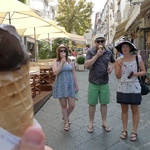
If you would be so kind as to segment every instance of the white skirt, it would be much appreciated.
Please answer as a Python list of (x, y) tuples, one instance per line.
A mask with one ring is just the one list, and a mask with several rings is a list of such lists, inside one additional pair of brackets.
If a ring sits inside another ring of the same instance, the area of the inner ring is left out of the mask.
[(118, 82), (118, 87), (117, 92), (126, 93), (141, 93), (141, 87), (139, 81), (134, 81), (130, 82)]

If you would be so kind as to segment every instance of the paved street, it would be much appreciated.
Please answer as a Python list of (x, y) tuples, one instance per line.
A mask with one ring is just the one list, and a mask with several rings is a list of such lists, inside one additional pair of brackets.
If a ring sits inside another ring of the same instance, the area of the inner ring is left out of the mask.
[(140, 106), (141, 116), (138, 133), (139, 139), (137, 142), (131, 142), (129, 138), (131, 131), (132, 124), (131, 119), (131, 111), (129, 114), (129, 128), (128, 132), (129, 136), (126, 140), (121, 140), (119, 137), (122, 130), (121, 115), (120, 105), (116, 103), (116, 95), (117, 81), (113, 72), (110, 76), (110, 89), (111, 101), (108, 107), (108, 115), (107, 120), (112, 130), (111, 132), (107, 133), (102, 129), (101, 124), (101, 117), (99, 111), (99, 105), (97, 105), (97, 109), (95, 117), (94, 128), (94, 133), (87, 133), (88, 119), (87, 91), (88, 81), (88, 71), (86, 70), (82, 72), (77, 71), (77, 76), (80, 90), (78, 96), (79, 94), (79, 101), (76, 102), (76, 106), (73, 112), (70, 117), (71, 123), (70, 129), (67, 133), (63, 128), (64, 123), (62, 118), (59, 101), (51, 97), (39, 111), (35, 116), (35, 117), (41, 125), (46, 135), (46, 144), (50, 146), (55, 150), (150, 150), (150, 94), (143, 97), (142, 105)]

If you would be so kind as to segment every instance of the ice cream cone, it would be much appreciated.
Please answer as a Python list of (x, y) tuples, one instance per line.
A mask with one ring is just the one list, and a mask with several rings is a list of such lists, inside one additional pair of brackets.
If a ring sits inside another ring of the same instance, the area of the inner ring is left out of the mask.
[(27, 63), (28, 64), (21, 65), (21, 68), (13, 71), (10, 71), (0, 72), (0, 127), (1, 127), (13, 134), (20, 137), (22, 136), (26, 128), (33, 124), (33, 106), (31, 94), (31, 90), (29, 72), (29, 64)]
[(99, 49), (102, 49), (103, 51), (103, 46), (101, 45), (99, 45)]

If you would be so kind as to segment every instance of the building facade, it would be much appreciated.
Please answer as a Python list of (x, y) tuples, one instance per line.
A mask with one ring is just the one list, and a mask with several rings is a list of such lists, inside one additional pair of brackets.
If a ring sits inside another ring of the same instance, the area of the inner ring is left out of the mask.
[(39, 15), (43, 17), (44, 18), (50, 19), (54, 20), (55, 18), (56, 13), (58, 4), (58, 0), (28, 0), (27, 3), (30, 7), (38, 11)]
[(147, 71), (148, 76), (150, 81), (150, 0), (107, 0), (107, 1), (102, 11), (96, 14), (95, 29), (95, 35), (99, 33), (100, 33), (104, 34), (106, 39), (107, 39), (107, 44), (113, 43), (113, 45), (115, 45), (122, 40), (125, 39), (131, 40), (136, 46), (138, 49), (144, 61)]

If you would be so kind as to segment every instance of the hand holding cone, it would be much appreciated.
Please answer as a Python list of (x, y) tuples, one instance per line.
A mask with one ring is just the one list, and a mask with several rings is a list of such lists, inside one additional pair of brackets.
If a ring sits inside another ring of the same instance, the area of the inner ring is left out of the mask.
[(103, 50), (103, 46), (101, 45), (99, 45), (99, 50)]

